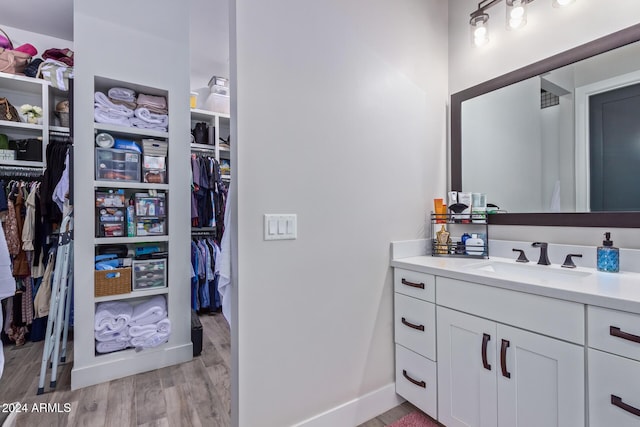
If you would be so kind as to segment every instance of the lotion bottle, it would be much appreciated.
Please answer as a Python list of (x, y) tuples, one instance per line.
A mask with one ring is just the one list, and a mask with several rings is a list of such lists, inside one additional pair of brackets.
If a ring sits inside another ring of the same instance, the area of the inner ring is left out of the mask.
[(602, 245), (597, 248), (597, 270), (605, 272), (619, 272), (619, 249), (613, 246), (613, 242), (610, 238), (610, 232), (605, 232), (605, 239)]
[(135, 229), (135, 222), (134, 218), (135, 214), (135, 203), (132, 197), (129, 201), (129, 205), (126, 210), (127, 232), (127, 237), (135, 237), (136, 234)]

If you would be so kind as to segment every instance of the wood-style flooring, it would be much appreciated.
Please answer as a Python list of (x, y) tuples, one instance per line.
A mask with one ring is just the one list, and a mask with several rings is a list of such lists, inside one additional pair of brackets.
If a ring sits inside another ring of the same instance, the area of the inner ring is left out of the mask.
[[(49, 369), (45, 383), (45, 394), (36, 395), (44, 341), (33, 343), (29, 342), (20, 347), (5, 346), (5, 368), (0, 384), (0, 425), (6, 420), (8, 413), (2, 413), (2, 403), (19, 402), (28, 405), (29, 413), (19, 413), (15, 420), (15, 427), (58, 426), (115, 426), (120, 427), (151, 426), (183, 427), (190, 426), (230, 427), (230, 337), (229, 326), (221, 314), (200, 317), (203, 328), (203, 349), (201, 355), (189, 362), (72, 391), (70, 389), (70, 380), (73, 357), (73, 341), (68, 342), (67, 362), (59, 367), (56, 391), (49, 391)], [(59, 404), (61, 413), (43, 413), (31, 412), (34, 403)], [(69, 413), (64, 412), (64, 403), (71, 405)]]
[[(230, 427), (230, 333), (228, 324), (221, 314), (200, 317), (203, 328), (203, 349), (201, 355), (189, 362), (72, 391), (70, 389), (70, 380), (73, 358), (73, 340), (68, 343), (67, 362), (59, 366), (55, 392), (48, 389), (51, 370), (47, 370), (44, 395), (36, 395), (44, 342), (28, 342), (22, 347), (5, 346), (5, 369), (0, 384), (0, 426), (7, 418), (8, 414), (2, 411), (2, 403), (19, 402), (28, 406), (30, 412), (20, 413), (4, 427), (76, 426), (91, 427), (96, 426), (139, 427), (185, 427), (189, 426)], [(406, 402), (359, 426), (364, 427), (384, 427), (418, 409)], [(32, 411), (34, 403), (59, 404), (60, 413), (44, 412), (40, 413)], [(70, 404), (70, 411), (65, 412), (64, 404)]]

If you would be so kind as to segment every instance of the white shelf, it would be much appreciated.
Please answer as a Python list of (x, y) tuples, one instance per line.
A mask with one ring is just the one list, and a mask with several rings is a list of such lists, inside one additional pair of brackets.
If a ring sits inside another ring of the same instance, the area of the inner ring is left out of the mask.
[(196, 150), (205, 150), (214, 152), (215, 150), (215, 146), (213, 145), (203, 144), (191, 143), (190, 146), (191, 149)]
[(30, 167), (41, 168), (45, 167), (44, 162), (31, 161), (15, 160), (0, 160), (0, 165), (14, 166), (25, 167)]
[(209, 120), (214, 118), (220, 114), (212, 111), (200, 109), (191, 109), (191, 119), (194, 120)]
[(144, 243), (165, 242), (169, 241), (169, 235), (160, 235), (158, 236), (148, 236), (126, 237), (107, 237), (95, 238), (94, 242), (96, 245), (105, 244), (127, 244)]
[(161, 184), (147, 183), (127, 181), (105, 181), (95, 180), (94, 183), (94, 188), (101, 188), (105, 187), (110, 188), (135, 189), (162, 190), (169, 190), (169, 184)]
[(49, 82), (44, 80), (25, 76), (1, 72), (0, 73), (0, 79), (2, 79), (0, 86), (7, 89), (22, 92), (37, 94), (42, 93), (42, 87), (51, 85)]
[[(131, 363), (130, 358), (145, 357), (151, 353), (160, 353), (161, 351), (165, 351), (168, 347), (168, 343), (165, 343), (157, 347), (145, 349), (138, 351), (134, 348), (129, 348), (122, 350), (109, 353), (95, 353), (97, 359), (102, 363), (109, 361), (116, 361), (121, 360), (126, 363)], [(94, 342), (94, 350), (95, 348), (95, 340)]]
[(0, 120), (0, 126), (3, 127), (19, 129), (35, 131), (40, 131), (41, 133), (43, 129), (43, 125), (39, 124), (34, 124), (22, 122), (16, 122), (12, 121)]
[(157, 131), (148, 129), (144, 129), (133, 127), (123, 126), (101, 123), (94, 123), (94, 129), (99, 132), (112, 132), (120, 134), (124, 134), (140, 136), (146, 137), (161, 138), (169, 138), (169, 133), (167, 132)]
[(158, 288), (146, 290), (133, 291), (129, 293), (112, 295), (103, 296), (99, 297), (95, 297), (94, 301), (97, 303), (106, 301), (121, 300), (131, 299), (151, 296), (163, 294), (168, 294), (170, 288), (166, 287)]

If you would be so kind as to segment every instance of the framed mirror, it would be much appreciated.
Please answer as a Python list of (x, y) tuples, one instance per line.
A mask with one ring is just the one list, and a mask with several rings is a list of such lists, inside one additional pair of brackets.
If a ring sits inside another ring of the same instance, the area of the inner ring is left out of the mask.
[(518, 225), (640, 228), (640, 154), (640, 79), (640, 24), (638, 24), (451, 95), (451, 190), (486, 193), (488, 202), (498, 206), (501, 213), (490, 215), (490, 224)]

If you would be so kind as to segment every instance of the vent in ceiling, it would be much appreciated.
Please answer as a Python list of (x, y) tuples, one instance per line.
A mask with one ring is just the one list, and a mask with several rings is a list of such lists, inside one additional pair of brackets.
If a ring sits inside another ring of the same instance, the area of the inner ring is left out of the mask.
[(554, 106), (559, 104), (559, 97), (554, 94), (543, 89), (541, 89), (540, 105), (541, 109), (542, 109)]

